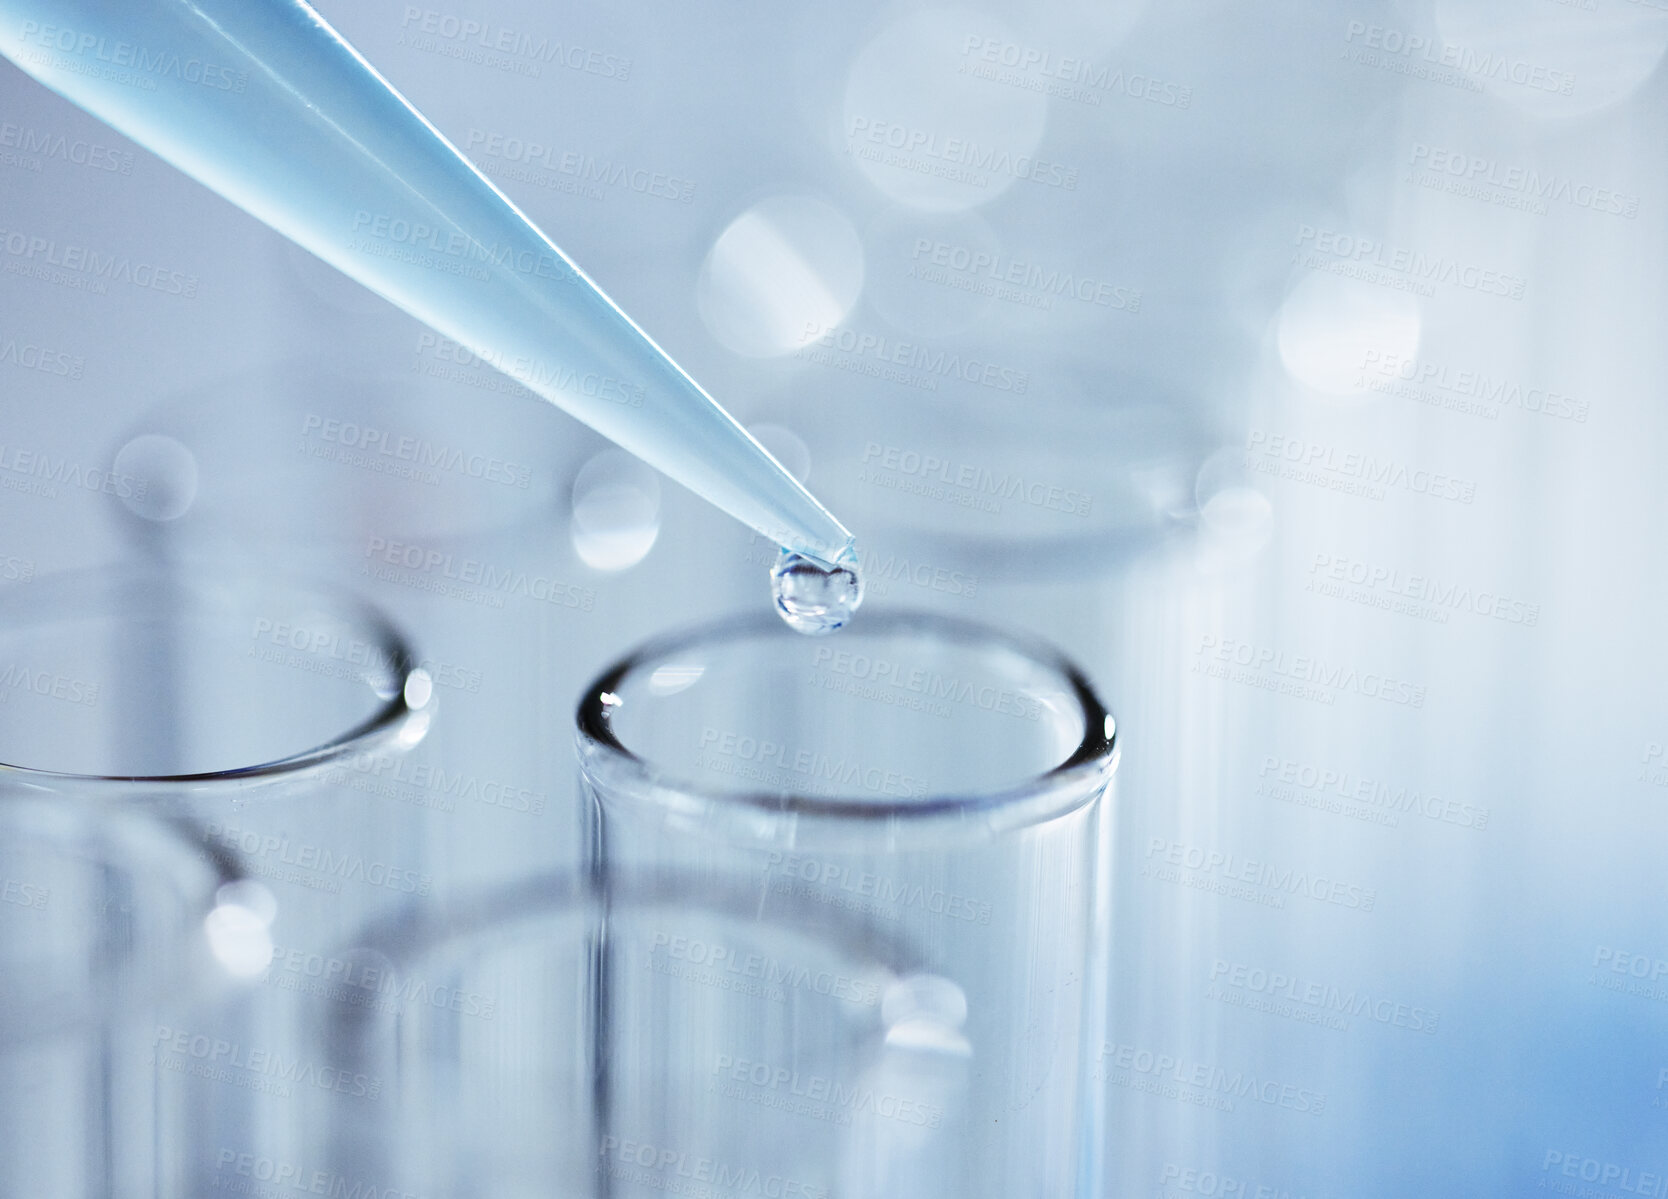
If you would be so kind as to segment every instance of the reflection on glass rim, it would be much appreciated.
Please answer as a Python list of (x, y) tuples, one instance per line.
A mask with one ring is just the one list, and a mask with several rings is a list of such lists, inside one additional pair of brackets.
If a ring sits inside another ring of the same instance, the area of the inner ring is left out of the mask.
[(669, 662), (686, 672), (689, 659), (716, 645), (771, 640), (800, 648), (807, 641), (768, 613), (714, 621), (652, 640), (607, 670), (583, 693), (575, 716), (582, 769), (604, 781), (676, 793), (708, 803), (747, 806), (774, 813), (876, 820), (921, 819), (950, 814), (1038, 808), (1031, 819), (1042, 819), (1076, 807), (1094, 792), (1084, 784), (1109, 774), (1118, 760), (1114, 720), (1080, 669), (1048, 644), (961, 618), (895, 609), (863, 613), (847, 637), (915, 635), (940, 643), (1005, 650), (1057, 676), (1081, 715), (1083, 735), (1059, 764), (1018, 784), (980, 794), (933, 794), (905, 799), (738, 791), (669, 778), (654, 764), (621, 742), (610, 717), (627, 682), (646, 671), (650, 694), (667, 694), (654, 683)]
[[(192, 612), (234, 612), (243, 601), (305, 600), (344, 625), (362, 632), (375, 648), (386, 679), (364, 681), (381, 703), (370, 714), (327, 741), (267, 760), (229, 768), (172, 774), (88, 773), (50, 769), (0, 761), (0, 792), (9, 788), (41, 793), (99, 794), (113, 788), (131, 792), (149, 785), (165, 786), (174, 794), (231, 789), (243, 790), (295, 777), (371, 748), (410, 748), (423, 738), (432, 717), (434, 684), (409, 641), (387, 617), (364, 601), (330, 588), (252, 574), (180, 575), (142, 566), (126, 565), (106, 570), (66, 571), (0, 589), (0, 637), (23, 629), (90, 619), (105, 619), (117, 624), (141, 624), (160, 610), (173, 620), (190, 620)], [(169, 606), (155, 610), (131, 604), (132, 597), (153, 593), (164, 593)]]

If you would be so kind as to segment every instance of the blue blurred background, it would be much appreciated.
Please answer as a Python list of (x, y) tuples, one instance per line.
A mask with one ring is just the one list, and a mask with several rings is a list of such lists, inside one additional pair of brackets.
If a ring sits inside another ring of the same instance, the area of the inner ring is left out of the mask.
[[(1655, 0), (1541, 0), (1284, 6), (1030, 0), (966, 7), (318, 0), (318, 10), (854, 530), (870, 552), (870, 602), (934, 609), (1044, 634), (1082, 661), (1117, 712), (1123, 739), (1111, 1032), (1098, 1057), (1111, 1109), (1110, 1195), (1258, 1197), (1668, 1193), (1668, 709), (1662, 553), (1668, 135), (1668, 7)], [(395, 614), (423, 649), (444, 707), (418, 758), (473, 784), (439, 800), (415, 785), (376, 798), (386, 853), (448, 893), (575, 858), (572, 702), (596, 670), (648, 636), (707, 615), (765, 605), (772, 547), (23, 76), (0, 63), (0, 571), (8, 582), (135, 558), (241, 562), (347, 585)], [(34, 240), (124, 255), (183, 281), (179, 293), (35, 270)], [(535, 581), (505, 594), (459, 582), (469, 562)], [(392, 450), (403, 438), (464, 454), (419, 470)], [(368, 888), (337, 901), (368, 917), (402, 897)], [(1024, 479), (1000, 501), (970, 481)]]

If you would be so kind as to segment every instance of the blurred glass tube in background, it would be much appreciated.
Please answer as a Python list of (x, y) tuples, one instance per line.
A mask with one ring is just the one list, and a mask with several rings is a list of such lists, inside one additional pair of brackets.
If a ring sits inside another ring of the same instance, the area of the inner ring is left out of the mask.
[(0, 1193), (74, 1199), (127, 1199), (179, 1193), (186, 1159), (196, 1147), (182, 1077), (152, 1068), (153, 1030), (170, 1026), (216, 991), (247, 973), (248, 945), (265, 938), (258, 885), (247, 883), (229, 856), (202, 845), (191, 830), (160, 816), (103, 801), (37, 772), (8, 769), (0, 777), (0, 1144)]
[[(593, 868), (603, 887), (619, 872), (687, 872), (707, 887), (744, 891), (761, 920), (814, 905), (849, 916), (876, 938), (901, 937), (920, 952), (924, 974), (885, 997), (890, 1038), (963, 1065), (971, 1082), (947, 1104), (900, 1079), (896, 1108), (941, 1133), (953, 1147), (923, 1193), (962, 1197), (1096, 1195), (1101, 1091), (1090, 1076), (1106, 1007), (1109, 829), (1105, 800), (1116, 759), (1111, 718), (1076, 669), (1051, 651), (963, 621), (869, 612), (840, 637), (814, 644), (771, 621), (725, 622), (651, 644), (601, 676), (580, 700), (579, 747), (590, 807)], [(746, 1121), (750, 1093), (714, 1097), (725, 1118)]]
[(603, 889), (581, 873), (548, 874), (378, 922), (355, 938), (360, 951), (394, 978), (397, 1003), (338, 1006), (316, 1025), (310, 1059), (327, 1060), (368, 1086), (343, 1089), (322, 1105), (306, 1157), (351, 1192), (512, 1196), (644, 1196), (665, 1193), (914, 1196), (942, 1163), (944, 1132), (897, 1110), (901, 1076), (945, 1105), (963, 1081), (956, 1062), (898, 1039), (897, 997), (921, 977), (910, 948), (893, 938), (866, 936), (861, 920), (814, 904), (787, 904), (761, 916), (746, 892), (659, 872), (639, 880), (616, 877)]

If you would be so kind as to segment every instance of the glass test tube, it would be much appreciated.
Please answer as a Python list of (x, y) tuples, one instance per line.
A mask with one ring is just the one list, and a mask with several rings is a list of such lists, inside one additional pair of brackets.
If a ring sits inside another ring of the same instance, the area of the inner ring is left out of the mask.
[[(199, 1193), (198, 1182), (228, 1148), (240, 1150), (294, 1113), (295, 1046), (272, 998), (284, 985), (282, 949), (334, 941), (337, 920), (361, 920), (385, 891), (341, 894), (378, 859), (354, 852), (354, 837), (376, 818), (377, 775), (358, 770), (420, 740), (432, 713), (431, 684), (403, 637), (374, 611), (345, 598), (266, 578), (229, 574), (184, 577), (166, 568), (122, 566), (29, 579), (0, 591), (0, 817), (30, 821), (1, 839), (0, 924), (0, 1036), (19, 1085), (6, 1088), (0, 1158), (31, 1185), (0, 1186), (4, 1193), (84, 1197)], [(203, 937), (220, 969), (249, 982), (239, 1003), (201, 1004), (192, 983)], [(306, 806), (330, 811), (334, 821), (307, 838), (281, 838), (257, 823)]]
[(192, 832), (162, 817), (69, 794), (17, 771), (0, 778), (0, 1193), (72, 1199), (116, 1199), (177, 1193), (189, 1148), (189, 1119), (180, 1078), (156, 1072), (150, 1055), (153, 1029), (168, 1026), (236, 977), (251, 939), (266, 934), (231, 858), (203, 846)]
[(895, 613), (869, 613), (836, 638), (807, 640), (768, 618), (709, 626), (650, 644), (601, 677), (580, 701), (578, 745), (591, 807), (594, 869), (604, 881), (620, 870), (690, 872), (705, 885), (746, 890), (760, 918), (781, 918), (810, 904), (841, 912), (878, 937), (902, 936), (919, 947), (930, 983), (909, 1001), (954, 1035), (971, 1073), (964, 1099), (942, 1112), (942, 1127), (956, 1147), (920, 1194), (1051, 1197), (1097, 1194), (1101, 1107), (1092, 1069), (1102, 1044), (1107, 965), (1109, 829), (1105, 800), (1116, 759), (1111, 718), (1074, 667), (1050, 651), (964, 622)]
[(342, 1095), (325, 1116), (323, 1177), (349, 1191), (506, 1199), (557, 1194), (569, 1197), (751, 1194), (819, 1199), (832, 1195), (916, 1196), (925, 1167), (943, 1150), (937, 1117), (961, 1086), (959, 1058), (941, 1047), (954, 1036), (917, 1012), (913, 993), (936, 982), (913, 969), (909, 948), (894, 939), (864, 937), (860, 923), (816, 905), (759, 915), (750, 897), (660, 872), (652, 878), (613, 877), (605, 890), (577, 873), (540, 876), (467, 902), (413, 911), (365, 932), (356, 943), (397, 981), (398, 1005), (341, 1007), (319, 1032), (325, 1044), (314, 1053), (375, 1084), (380, 1101)]
[[(404, 372), (326, 359), (261, 365), (159, 401), (107, 442), (115, 459), (160, 462), (171, 457), (189, 466), (193, 501), (185, 512), (111, 503), (123, 544), (189, 573), (201, 562), (226, 563), (254, 553), (299, 572), (341, 580), (406, 628), (421, 631), (423, 658), (445, 714), (415, 751), (385, 765), (354, 759), (355, 783), (399, 794), (392, 802), (359, 792), (354, 807), (380, 803), (403, 851), (388, 862), (423, 875), (433, 892), (477, 887), (575, 862), (576, 777), (571, 767), (565, 709), (607, 653), (598, 629), (624, 617), (609, 601), (628, 589), (579, 560), (569, 530), (575, 481), (587, 459), (607, 443), (588, 431), (566, 426), (540, 403), (408, 369)], [(286, 307), (287, 318), (320, 320), (316, 298)], [(157, 468), (146, 477), (155, 495), (177, 476)], [(351, 339), (379, 345), (378, 331), (368, 324), (353, 327)], [(652, 471), (616, 450), (638, 480)]]

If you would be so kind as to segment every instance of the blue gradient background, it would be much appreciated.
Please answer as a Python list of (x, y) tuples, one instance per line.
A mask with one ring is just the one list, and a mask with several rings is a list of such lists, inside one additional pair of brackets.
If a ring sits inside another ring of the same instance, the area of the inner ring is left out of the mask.
[[(1046, 634), (1087, 666), (1119, 716), (1123, 744), (1108, 1092), (1109, 1195), (1325, 1197), (1668, 1194), (1668, 938), (1662, 846), (1668, 827), (1663, 447), (1668, 9), (1640, 0), (1287, 5), (1018, 3), (964, 7), (537, 3), (532, 0), (319, 1), (319, 10), (724, 404), (761, 434), (893, 571), (876, 601), (934, 608)], [(571, 701), (596, 669), (651, 633), (766, 600), (766, 546), (674, 485), (646, 475), (572, 420), (443, 355), (421, 327), (4, 65), (0, 68), (0, 339), (64, 354), (71, 378), (0, 355), (0, 442), (152, 480), (151, 507), (77, 488), (0, 490), (0, 549), (41, 573), (156, 553), (252, 560), (349, 584), (395, 612), (433, 658), (468, 671), (420, 755), (543, 795), (541, 812), (400, 810), (397, 860), (420, 862), (445, 893), (573, 857)], [(864, 474), (870, 446), (1010, 471), (1094, 498), (1087, 518), (1024, 502), (980, 512)], [(320, 432), (327, 417), (465, 447), (526, 467), (525, 488), (450, 473), (428, 482), (365, 467)], [(540, 572), (574, 602), (459, 600), (376, 564), (389, 541)], [(195, 299), (113, 283), (104, 295), (19, 273), (18, 233), (132, 256), (196, 278)], [(943, 165), (959, 137), (1059, 166), (1045, 181), (991, 173), (981, 185), (863, 158), (875, 121), (922, 132)], [(923, 273), (924, 244), (964, 247), (1092, 280), (1106, 300), (980, 295), (969, 272)], [(917, 347), (997, 364), (996, 376), (923, 374)], [(1373, 798), (1352, 803), (1280, 777), (1326, 771)], [(584, 51), (529, 72), (516, 33)], [(549, 145), (539, 163), (486, 153), (495, 137)], [(103, 148), (93, 165), (42, 148), (58, 136)], [(1423, 598), (1397, 610), (1389, 575)]]

